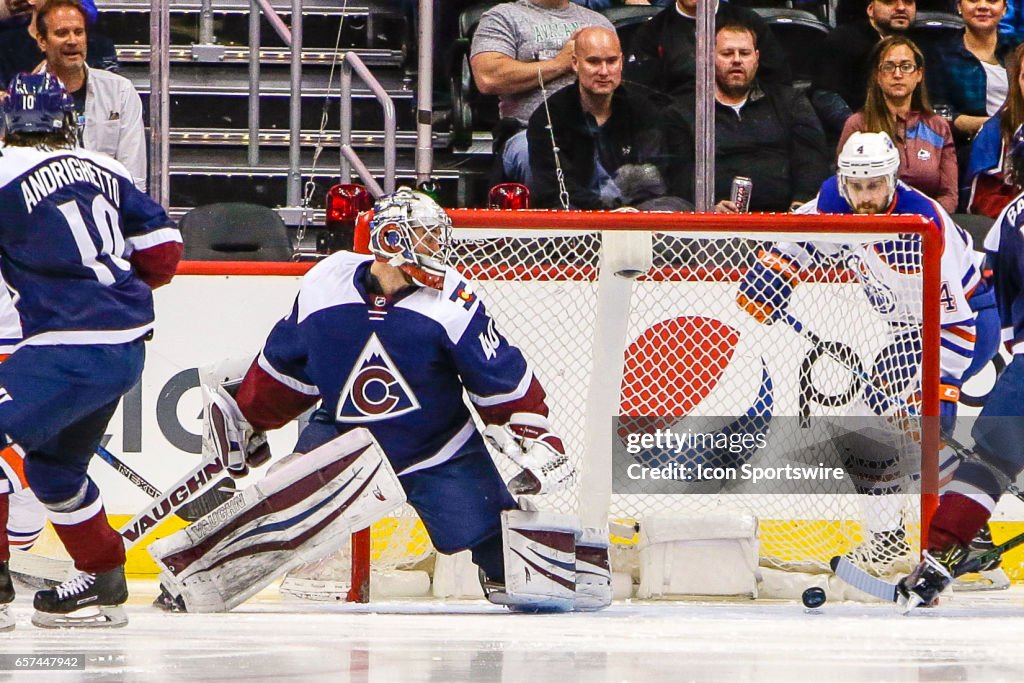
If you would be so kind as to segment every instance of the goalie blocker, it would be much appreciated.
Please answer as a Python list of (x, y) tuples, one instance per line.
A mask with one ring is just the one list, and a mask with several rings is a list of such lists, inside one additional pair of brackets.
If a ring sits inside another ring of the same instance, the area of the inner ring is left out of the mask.
[(173, 598), (180, 598), (188, 612), (222, 612), (236, 607), (290, 569), (321, 558), (338, 549), (353, 530), (364, 528), (405, 502), (405, 494), (388, 461), (368, 430), (358, 427), (299, 457), (295, 458), (183, 530), (150, 545), (149, 551), (161, 568), (160, 583)]

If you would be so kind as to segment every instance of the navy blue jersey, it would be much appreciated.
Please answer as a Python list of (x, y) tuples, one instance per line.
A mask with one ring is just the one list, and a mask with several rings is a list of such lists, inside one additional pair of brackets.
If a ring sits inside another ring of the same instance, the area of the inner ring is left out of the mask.
[(291, 312), (273, 328), (257, 362), (257, 369), (274, 384), (249, 403), (246, 382), (239, 392), (239, 403), (254, 426), (269, 426), (259, 418), (268, 408), (289, 403), (289, 393), (322, 400), (322, 410), (333, 416), (339, 429), (363, 425), (372, 432), (400, 475), (448, 461), (471, 448), (482, 449), (481, 441), (462, 391), (487, 422), (503, 423), (511, 412), (546, 412), (542, 392), (521, 352), (503, 337), (470, 285), (455, 270), (447, 272), (442, 290), (414, 287), (402, 291), (392, 300), (366, 292), (362, 275), (374, 258), (339, 251), (308, 272)]
[(1024, 194), (1020, 194), (1005, 207), (992, 226), (985, 240), (984, 245), (992, 260), (992, 280), (996, 294), (997, 305), (1003, 330), (1002, 337), (1014, 355), (1024, 354), (1024, 262)]
[(145, 335), (153, 325), (153, 305), (150, 285), (132, 269), (133, 255), (171, 243), (180, 246), (181, 237), (162, 208), (147, 195), (136, 189), (122, 164), (105, 155), (80, 149), (54, 149), (0, 146), (0, 271), (9, 289), (21, 323), (25, 344), (110, 344), (131, 341)]

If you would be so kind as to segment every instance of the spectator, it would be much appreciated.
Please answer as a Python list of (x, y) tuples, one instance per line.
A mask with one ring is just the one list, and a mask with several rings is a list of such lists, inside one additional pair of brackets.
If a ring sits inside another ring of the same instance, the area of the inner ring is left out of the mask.
[(965, 175), (968, 212), (996, 218), (1000, 212), (1019, 192), (1018, 186), (1024, 183), (1016, 181), (1009, 154), (1012, 144), (1014, 133), (1024, 122), (1024, 52), (1024, 45), (1018, 45), (1007, 62), (1009, 86), (1007, 98), (1002, 108), (983, 125), (972, 144), (969, 164)]
[(1022, 6), (1022, 0), (1008, 0), (1006, 12), (999, 25), (999, 33), (1007, 39), (1012, 44), (1016, 45), (1024, 40), (1024, 6)]
[[(715, 46), (716, 117), (715, 122), (715, 212), (733, 213), (737, 207), (729, 200), (732, 180), (736, 176), (749, 177), (753, 183), (749, 209), (753, 211), (787, 211), (814, 197), (829, 172), (828, 154), (821, 125), (805, 97), (789, 86), (761, 83), (757, 76), (759, 56), (754, 29), (740, 24), (727, 24), (717, 28)], [(670, 183), (672, 192), (688, 200), (694, 198), (694, 161), (695, 155), (694, 100), (692, 95), (673, 106), (668, 115), (667, 138), (675, 154)]]
[[(35, 27), (35, 10), (42, 4), (43, 0), (0, 0), (0, 16), (2, 18), (4, 2), (10, 2), (12, 8), (19, 10), (9, 19), (0, 21), (0, 82), (5, 86), (17, 73), (34, 71), (44, 60), (45, 56), (38, 45)], [(87, 63), (90, 67), (118, 72), (119, 68), (115, 45), (109, 38), (89, 30), (87, 42)], [(91, 26), (96, 20), (97, 10), (92, 0), (83, 0), (82, 5), (87, 17), (87, 26)]]
[(91, 69), (85, 64), (86, 40), (86, 15), (79, 0), (49, 0), (37, 9), (35, 24), (38, 35), (38, 43), (46, 58), (43, 69), (57, 76), (72, 96), (80, 121), (84, 119), (82, 143), (86, 149), (106, 153), (121, 162), (131, 172), (136, 187), (145, 192), (147, 176), (146, 148), (141, 99), (129, 80), (119, 75), (98, 69)]
[[(855, 21), (863, 17), (866, 7), (870, 0), (837, 0), (834, 11), (836, 24), (838, 25)], [(955, 0), (920, 0), (917, 4), (917, 10), (921, 12), (934, 12), (951, 14), (954, 10)]]
[(849, 117), (864, 106), (869, 74), (869, 54), (880, 39), (893, 34), (906, 34), (916, 17), (916, 0), (872, 0), (867, 4), (866, 13), (860, 19), (838, 26), (826, 40), (811, 85), (811, 101), (831, 139), (839, 135)]
[[(549, 97), (547, 110), (540, 106), (531, 117), (527, 132), (533, 180), (531, 189), (534, 206), (561, 208), (553, 145), (557, 146), (570, 208), (585, 209), (604, 209), (638, 204), (664, 195), (664, 140), (661, 128), (652, 120), (651, 111), (657, 111), (656, 98), (660, 98), (662, 108), (667, 104), (667, 97), (636, 85), (622, 85), (622, 48), (614, 31), (600, 26), (581, 29), (575, 40), (572, 66), (579, 80)], [(675, 209), (693, 209), (679, 201)], [(635, 181), (638, 176), (644, 181), (639, 188)], [(548, 130), (548, 110), (553, 128)], [(666, 208), (666, 201), (658, 208)]]
[(574, 3), (595, 11), (602, 11), (617, 5), (632, 5), (647, 6), (663, 4), (666, 3), (652, 2), (649, 0), (572, 0)]
[[(696, 14), (699, 0), (677, 0), (675, 7), (668, 7), (636, 30), (626, 55), (624, 78), (628, 81), (642, 84), (673, 96), (685, 96), (695, 93), (696, 71)], [(760, 80), (765, 83), (792, 84), (792, 74), (784, 51), (766, 23), (753, 10), (721, 1), (717, 6), (715, 17), (715, 27), (739, 24), (749, 26), (755, 34), (761, 55)]]
[(475, 83), (480, 93), (497, 95), (499, 99), (499, 112), (502, 119), (495, 133), (495, 151), (502, 150), (502, 167), (506, 180), (530, 183), (527, 139), (525, 128), (531, 115), (545, 97), (537, 78), (543, 81), (545, 90), (550, 94), (574, 82), (571, 63), (575, 33), (585, 26), (603, 26), (614, 30), (610, 22), (602, 15), (565, 0), (516, 0), (497, 5), (482, 16), (473, 38), (470, 63)]
[(850, 117), (845, 124), (839, 143), (839, 151), (853, 132), (886, 132), (901, 155), (898, 178), (935, 200), (950, 214), (956, 211), (958, 200), (958, 178), (956, 152), (949, 123), (930, 108), (924, 77), (925, 73), (924, 58), (920, 48), (906, 36), (892, 35), (877, 44), (871, 54), (869, 79), (864, 109)]
[(960, 38), (934, 43), (928, 54), (929, 71), (927, 77), (928, 88), (936, 105), (947, 105), (955, 136), (960, 143), (970, 142), (988, 118), (998, 110), (1006, 99), (1008, 84), (1004, 62), (1014, 45), (1008, 39), (999, 35), (998, 26), (1006, 11), (1006, 0), (958, 0), (957, 9), (964, 19), (965, 27)]

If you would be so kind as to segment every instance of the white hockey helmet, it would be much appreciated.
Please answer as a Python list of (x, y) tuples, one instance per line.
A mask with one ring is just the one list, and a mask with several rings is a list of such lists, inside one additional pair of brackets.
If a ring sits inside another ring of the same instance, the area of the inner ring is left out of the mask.
[(861, 179), (881, 177), (887, 178), (889, 189), (886, 204), (890, 203), (896, 188), (896, 181), (900, 163), (899, 152), (886, 132), (855, 132), (847, 140), (838, 158), (838, 170), (837, 177), (840, 194), (848, 203), (853, 204), (847, 191), (846, 179)]
[(451, 221), (445, 211), (428, 195), (402, 186), (394, 193), (381, 196), (374, 206), (369, 229), (369, 249), (378, 259), (403, 270), (417, 285), (441, 289), (446, 269), (447, 251), (450, 240)]

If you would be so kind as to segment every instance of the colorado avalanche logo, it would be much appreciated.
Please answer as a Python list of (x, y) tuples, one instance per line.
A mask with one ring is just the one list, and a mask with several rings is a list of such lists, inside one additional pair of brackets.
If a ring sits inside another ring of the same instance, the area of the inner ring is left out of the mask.
[(420, 405), (413, 392), (380, 342), (377, 335), (373, 333), (359, 355), (341, 393), (336, 418), (337, 422), (355, 422), (362, 423), (389, 419), (419, 409)]

